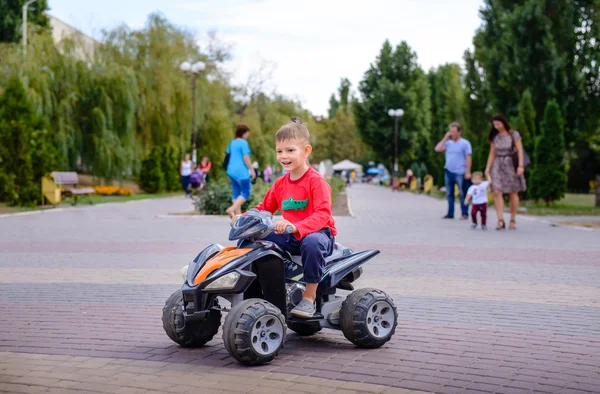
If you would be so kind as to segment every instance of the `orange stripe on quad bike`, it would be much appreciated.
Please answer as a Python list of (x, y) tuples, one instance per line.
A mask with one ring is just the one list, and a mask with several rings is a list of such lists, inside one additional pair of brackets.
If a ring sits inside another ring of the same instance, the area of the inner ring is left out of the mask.
[(194, 285), (198, 284), (205, 280), (209, 274), (215, 270), (220, 268), (232, 260), (244, 255), (253, 249), (249, 248), (245, 248), (227, 247), (223, 249), (212, 258), (208, 261), (207, 261), (203, 267), (196, 276), (194, 280)]

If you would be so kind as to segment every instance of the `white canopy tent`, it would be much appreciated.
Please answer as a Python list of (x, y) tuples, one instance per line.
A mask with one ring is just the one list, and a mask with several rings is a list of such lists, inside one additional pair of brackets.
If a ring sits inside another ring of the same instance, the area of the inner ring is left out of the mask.
[(362, 166), (349, 160), (344, 160), (342, 161), (337, 163), (332, 166), (334, 167), (332, 167), (334, 171), (342, 171), (349, 170), (362, 171)]

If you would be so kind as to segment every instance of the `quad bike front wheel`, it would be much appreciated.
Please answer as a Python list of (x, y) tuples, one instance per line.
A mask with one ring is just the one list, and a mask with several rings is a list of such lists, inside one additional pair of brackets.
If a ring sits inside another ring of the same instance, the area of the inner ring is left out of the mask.
[(223, 342), (228, 353), (238, 361), (247, 365), (258, 365), (265, 364), (273, 360), (277, 355), (283, 346), (286, 333), (285, 319), (280, 310), (272, 304), (262, 299), (248, 299), (233, 307), (226, 317), (223, 328)]
[(163, 308), (162, 320), (164, 329), (168, 336), (175, 342), (184, 347), (198, 347), (202, 346), (208, 342), (217, 334), (221, 321), (221, 311), (212, 308), (207, 319), (200, 322), (191, 322), (186, 324), (183, 314), (183, 297), (180, 289), (171, 295), (167, 300)]
[(394, 333), (397, 323), (397, 313), (396, 308), (391, 297), (381, 290), (368, 288), (357, 290), (351, 293), (342, 304), (340, 312), (340, 324), (342, 332), (347, 339), (359, 347), (370, 348), (376, 348), (381, 346), (390, 340)]

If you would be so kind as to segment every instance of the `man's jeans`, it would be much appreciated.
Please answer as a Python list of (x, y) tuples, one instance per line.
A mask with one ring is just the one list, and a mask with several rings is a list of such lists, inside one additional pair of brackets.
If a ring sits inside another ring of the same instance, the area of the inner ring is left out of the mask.
[(454, 217), (455, 201), (455, 197), (454, 193), (455, 189), (455, 185), (457, 185), (460, 192), (460, 200), (461, 212), (462, 216), (468, 216), (468, 206), (464, 205), (465, 194), (464, 185), (465, 180), (464, 178), (464, 174), (458, 174), (445, 170), (445, 184), (448, 203), (448, 217)]

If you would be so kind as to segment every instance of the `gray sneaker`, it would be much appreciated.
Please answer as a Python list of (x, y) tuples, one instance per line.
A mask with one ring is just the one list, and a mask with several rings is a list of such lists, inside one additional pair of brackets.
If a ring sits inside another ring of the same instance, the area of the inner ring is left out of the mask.
[(314, 315), (316, 311), (314, 304), (309, 302), (308, 300), (302, 299), (296, 307), (291, 310), (291, 314), (294, 316), (301, 318), (312, 318)]

